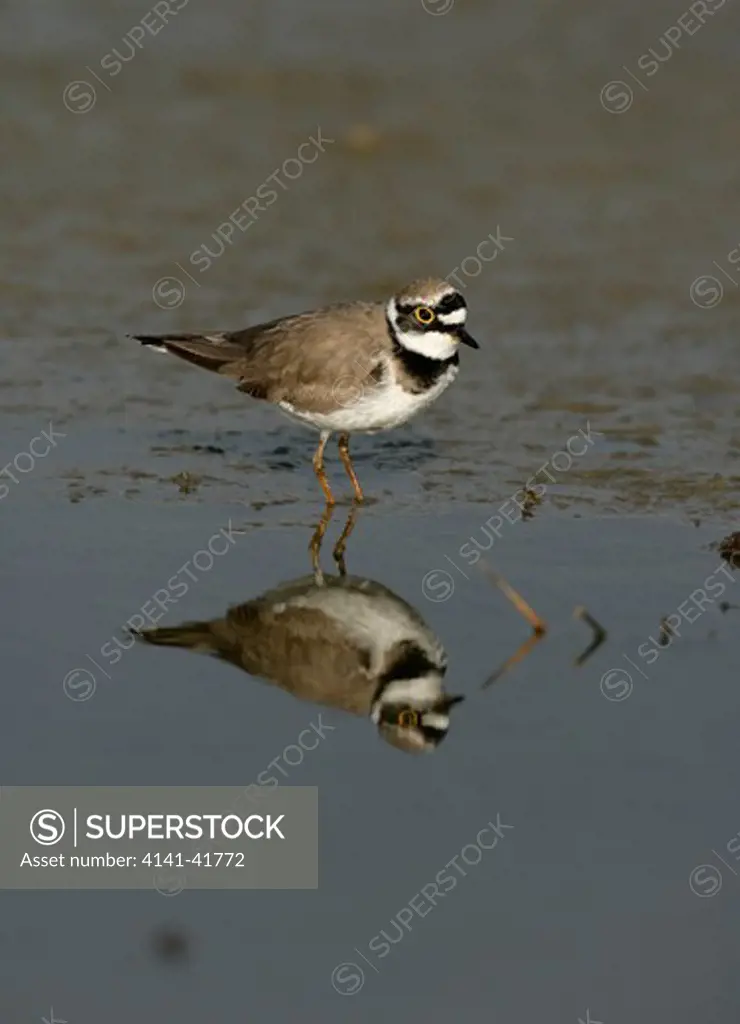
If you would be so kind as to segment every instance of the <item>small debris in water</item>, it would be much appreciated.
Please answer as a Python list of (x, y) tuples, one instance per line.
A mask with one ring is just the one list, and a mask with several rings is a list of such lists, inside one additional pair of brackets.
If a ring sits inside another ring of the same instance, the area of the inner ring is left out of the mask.
[(483, 690), (497, 682), (509, 669), (522, 660), (543, 638), (547, 631), (546, 623), (537, 614), (524, 599), (499, 573), (488, 567), (485, 563), (481, 563), (480, 568), (489, 580), (499, 587), (515, 607), (524, 617), (532, 628), (532, 634), (523, 642), (515, 653), (506, 659), (504, 663), (489, 676), (479, 689)]
[(225, 454), (225, 449), (218, 446), (209, 444), (207, 445), (201, 445), (197, 444), (192, 446), (192, 450), (198, 452), (203, 452), (217, 454)]
[(533, 517), (533, 510), (542, 503), (542, 497), (530, 488), (525, 488), (524, 495), (524, 500), (521, 506), (522, 514), (522, 518), (526, 520)]
[(593, 631), (593, 639), (591, 643), (583, 653), (576, 659), (575, 663), (576, 667), (580, 667), (591, 655), (607, 638), (607, 633), (603, 626), (590, 614), (584, 606), (577, 606), (574, 610), (574, 618), (583, 620)]
[(370, 125), (363, 123), (359, 123), (351, 126), (345, 134), (343, 141), (345, 145), (348, 149), (357, 153), (370, 153), (378, 149), (382, 142), (382, 137), (380, 133)]
[(515, 590), (501, 574), (491, 569), (482, 562), (480, 567), (484, 573), (509, 599), (514, 606), (528, 622), (536, 636), (543, 636), (547, 631), (546, 624), (519, 593)]
[(717, 546), (720, 554), (734, 568), (740, 568), (740, 530), (730, 534), (721, 540)]
[(658, 639), (658, 644), (661, 646), (667, 646), (671, 643), (671, 638), (676, 635), (665, 617), (663, 617), (660, 622), (660, 631)]
[(108, 493), (106, 488), (93, 485), (81, 485), (76, 480), (68, 484), (67, 492), (68, 498), (71, 503), (78, 503), (87, 498), (102, 495)]
[(594, 633), (594, 636), (599, 638), (601, 642), (606, 639), (607, 633), (603, 626), (590, 614), (584, 606), (577, 606), (574, 610), (574, 618), (582, 619), (590, 626)]
[(163, 962), (170, 964), (183, 963), (189, 959), (190, 951), (190, 943), (186, 933), (180, 929), (171, 926), (167, 926), (154, 932), (151, 937), (152, 948), (156, 957)]
[(178, 485), (180, 494), (188, 494), (197, 490), (197, 488), (202, 481), (202, 477), (198, 476), (187, 471), (184, 471), (170, 478), (170, 481)]

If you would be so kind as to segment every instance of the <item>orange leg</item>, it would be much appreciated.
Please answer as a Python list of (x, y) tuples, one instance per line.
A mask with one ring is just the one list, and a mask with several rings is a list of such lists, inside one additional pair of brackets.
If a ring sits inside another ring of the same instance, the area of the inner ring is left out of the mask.
[(333, 505), (335, 500), (331, 491), (324, 467), (324, 454), (326, 446), (330, 436), (330, 432), (322, 430), (319, 444), (313, 458), (313, 464), (314, 470), (321, 486), (328, 505)]
[(357, 515), (357, 505), (353, 504), (350, 509), (350, 512), (345, 525), (339, 538), (333, 550), (333, 556), (338, 568), (339, 575), (345, 576), (347, 571), (344, 557), (348, 539), (354, 528)]
[(359, 503), (364, 502), (364, 497), (362, 489), (353, 467), (349, 451), (349, 435), (345, 433), (340, 435), (338, 441), (338, 445), (339, 451), (345, 470), (351, 481), (355, 492), (355, 500)]

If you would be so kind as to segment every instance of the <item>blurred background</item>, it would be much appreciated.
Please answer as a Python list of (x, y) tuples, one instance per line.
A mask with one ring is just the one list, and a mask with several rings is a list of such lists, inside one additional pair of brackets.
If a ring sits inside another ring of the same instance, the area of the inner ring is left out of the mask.
[[(309, 893), (0, 894), (0, 1019), (17, 1024), (55, 1014), (72, 1024), (259, 1019), (456, 1020), (672, 1021), (737, 1017), (737, 881), (726, 867), (719, 899), (697, 898), (688, 874), (739, 829), (735, 790), (737, 678), (731, 615), (713, 606), (643, 679), (625, 701), (606, 699), (599, 685), (721, 563), (712, 545), (732, 529), (740, 491), (737, 330), (740, 252), (738, 116), (738, 7), (733, 3), (451, 0), (223, 0), (158, 3), (4, 0), (0, 6), (0, 102), (3, 106), (0, 461), (17, 475), (0, 502), (7, 638), (0, 709), (0, 766), (4, 783), (249, 784), (316, 712), (222, 667), (174, 652), (133, 651), (84, 704), (66, 699), (61, 680), (103, 644), (217, 530), (233, 519), (244, 535), (167, 618), (212, 617), (309, 567), (305, 549), (321, 503), (310, 465), (313, 436), (189, 365), (148, 356), (125, 333), (231, 328), (339, 299), (384, 297), (414, 276), (457, 274), (480, 352), (465, 351), (457, 384), (418, 421), (389, 435), (355, 441), (357, 473), (373, 499), (351, 541), (349, 571), (370, 572), (419, 607), (446, 644), (458, 682), (470, 692), (527, 632), (485, 580), (453, 573), (457, 591), (444, 602), (422, 590), (428, 573), (447, 564), (492, 514), (580, 430), (597, 432), (594, 445), (557, 476), (531, 522), (510, 525), (490, 556), (555, 628), (536, 654), (464, 715), (442, 749), (423, 764), (381, 747), (367, 723), (330, 716), (338, 732), (291, 775), (290, 784), (321, 786), (322, 887)], [(350, 1000), (331, 987), (331, 969), (369, 939), (499, 810), (517, 829), (392, 955)], [(572, 657), (589, 641), (569, 612), (585, 601), (609, 630), (609, 646), (576, 672)], [(11, 464), (50, 423), (64, 437), (28, 471)], [(216, 233), (237, 208), (248, 227), (225, 240)], [(251, 216), (242, 204), (277, 193)], [(346, 485), (334, 454), (335, 491)]]

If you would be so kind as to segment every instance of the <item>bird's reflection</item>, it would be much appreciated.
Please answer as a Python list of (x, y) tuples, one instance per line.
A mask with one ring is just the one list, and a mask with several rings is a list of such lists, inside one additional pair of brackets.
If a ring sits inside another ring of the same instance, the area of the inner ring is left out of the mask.
[(324, 575), (317, 561), (330, 516), (328, 508), (310, 543), (314, 575), (287, 582), (248, 602), (229, 608), (223, 617), (142, 631), (138, 637), (151, 644), (179, 647), (215, 656), (292, 693), (296, 697), (371, 718), (386, 741), (409, 752), (433, 751), (448, 733), (451, 708), (464, 698), (447, 694), (442, 685), (448, 661), (442, 644), (414, 608), (382, 584), (369, 579), (345, 574), (344, 545), (356, 519), (354, 507), (333, 553), (339, 569), (338, 575)]
[[(156, 627), (136, 634), (138, 638), (154, 645), (178, 647), (214, 656), (286, 690), (298, 698), (372, 719), (384, 740), (408, 752), (434, 751), (449, 732), (451, 708), (465, 698), (446, 694), (443, 685), (448, 661), (442, 644), (415, 608), (378, 581), (346, 574), (345, 547), (356, 521), (357, 508), (353, 505), (333, 552), (338, 573), (326, 576), (320, 566), (321, 547), (332, 516), (332, 507), (327, 506), (309, 544), (313, 574), (282, 584), (259, 597), (228, 609), (223, 616), (209, 620), (187, 622), (177, 627)], [(481, 691), (496, 683), (540, 642), (546, 633), (546, 624), (504, 578), (484, 565), (484, 573), (501, 590), (532, 627), (532, 634), (482, 683)], [(605, 630), (581, 607), (575, 613), (592, 627), (595, 638), (575, 663), (580, 666), (606, 638)]]

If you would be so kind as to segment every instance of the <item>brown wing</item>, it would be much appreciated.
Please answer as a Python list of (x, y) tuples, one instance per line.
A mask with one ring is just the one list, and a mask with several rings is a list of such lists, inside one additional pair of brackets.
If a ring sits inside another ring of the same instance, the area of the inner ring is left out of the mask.
[(230, 609), (225, 617), (208, 621), (189, 622), (177, 627), (159, 627), (142, 631), (139, 638), (156, 645), (175, 646), (213, 655), (246, 671), (276, 684), (301, 699), (336, 707), (361, 715), (368, 715), (375, 687), (368, 670), (371, 656), (348, 637), (340, 624), (317, 608), (287, 607), (282, 600), (316, 585), (297, 581), (290, 586)]
[(370, 655), (355, 644), (336, 621), (317, 608), (270, 606), (259, 601), (230, 609), (226, 619), (237, 641), (240, 665), (245, 671), (273, 682), (301, 699), (341, 708), (352, 713), (368, 716), (375, 687), (369, 672)]
[(307, 411), (328, 412), (356, 399), (369, 386), (375, 386), (382, 378), (390, 346), (383, 307), (375, 304), (353, 303), (282, 320), (255, 334), (239, 332), (229, 338), (243, 340), (248, 351), (227, 369), (229, 376), (239, 376), (239, 389), (272, 402), (287, 402)]
[(350, 401), (381, 380), (391, 345), (382, 304), (358, 303), (333, 306), (256, 325), (239, 331), (184, 335), (136, 336), (143, 344), (163, 348), (193, 363), (237, 380), (239, 389), (255, 397), (274, 402), (288, 402), (307, 411), (328, 412)]

